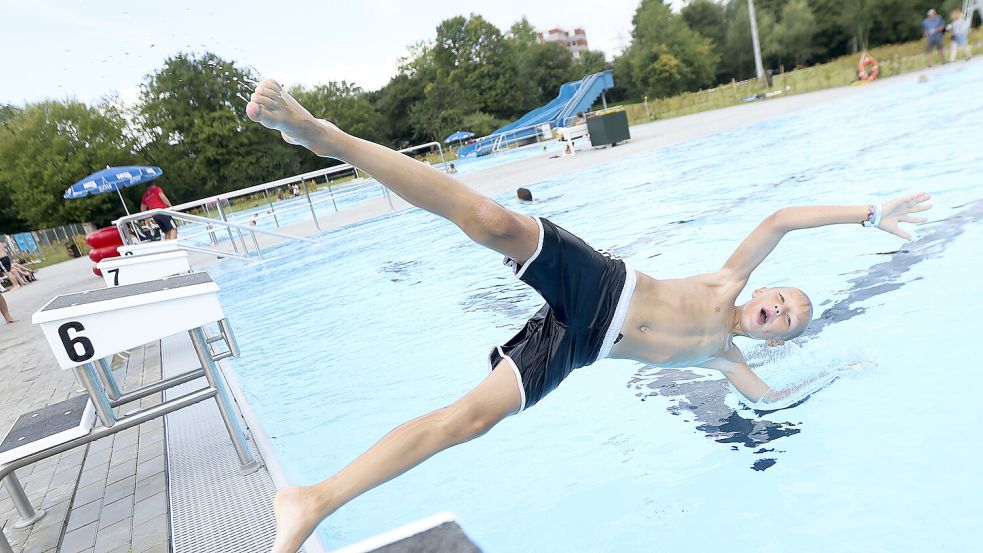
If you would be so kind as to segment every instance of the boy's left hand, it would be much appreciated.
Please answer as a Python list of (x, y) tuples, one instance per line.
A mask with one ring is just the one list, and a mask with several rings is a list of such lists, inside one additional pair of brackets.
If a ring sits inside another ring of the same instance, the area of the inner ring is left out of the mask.
[(903, 222), (910, 223), (921, 223), (927, 221), (927, 218), (910, 216), (911, 213), (924, 211), (931, 208), (931, 204), (924, 203), (931, 199), (931, 195), (924, 193), (917, 193), (889, 201), (882, 204), (882, 216), (878, 228), (900, 237), (905, 240), (912, 240), (911, 234), (899, 228), (899, 223)]

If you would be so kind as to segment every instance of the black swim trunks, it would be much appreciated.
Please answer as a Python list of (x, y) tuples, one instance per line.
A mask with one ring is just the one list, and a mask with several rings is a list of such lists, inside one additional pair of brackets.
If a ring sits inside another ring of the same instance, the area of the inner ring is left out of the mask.
[(161, 213), (157, 213), (151, 216), (155, 221), (160, 229), (162, 233), (166, 233), (174, 229), (173, 218), (169, 215)]
[(11, 258), (8, 256), (2, 256), (0, 259), (0, 266), (3, 272), (9, 272), (11, 269)]
[(606, 357), (619, 337), (619, 331), (627, 314), (636, 279), (634, 271), (623, 261), (606, 252), (596, 250), (579, 238), (544, 218), (537, 218), (540, 229), (539, 244), (533, 256), (521, 267), (513, 260), (506, 258), (518, 278), (535, 289), (547, 302), (512, 339), (492, 350), (488, 358), (492, 369), (506, 359), (520, 382), (521, 410), (534, 405), (557, 386), (572, 371)]

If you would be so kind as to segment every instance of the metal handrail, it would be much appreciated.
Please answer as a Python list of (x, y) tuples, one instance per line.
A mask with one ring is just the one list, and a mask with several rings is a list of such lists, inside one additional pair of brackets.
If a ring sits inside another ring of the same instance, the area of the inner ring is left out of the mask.
[[(250, 234), (258, 256), (262, 259), (262, 251), (255, 233), (269, 235), (290, 240), (299, 240), (312, 243), (317, 241), (308, 238), (229, 222), (225, 220), (218, 220), (176, 211), (172, 209), (154, 209), (127, 216), (117, 219), (114, 223), (124, 243), (133, 244), (131, 233), (126, 232), (126, 225), (152, 216), (159, 213), (168, 215), (176, 219), (208, 225), (213, 225), (226, 228), (229, 234), (235, 252), (234, 256), (244, 259), (248, 258), (248, 249), (242, 236), (242, 230)], [(182, 248), (222, 256), (228, 256), (230, 252), (216, 248), (208, 248), (183, 244)], [(239, 247), (232, 234), (233, 229), (237, 230), (243, 245), (244, 254), (239, 254)]]
[[(189, 202), (171, 206), (171, 210), (181, 210), (203, 206), (208, 204), (265, 191), (280, 186), (296, 182), (300, 182), (341, 172), (352, 171), (356, 169), (353, 165), (345, 163), (343, 164), (280, 179), (229, 192), (203, 198)], [(446, 161), (441, 144), (435, 141), (398, 150), (402, 154), (436, 146), (440, 155), (442, 164), (446, 165)]]

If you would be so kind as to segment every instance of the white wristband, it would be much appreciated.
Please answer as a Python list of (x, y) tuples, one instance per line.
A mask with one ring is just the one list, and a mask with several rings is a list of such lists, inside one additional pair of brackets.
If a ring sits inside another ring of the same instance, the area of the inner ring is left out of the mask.
[(873, 211), (868, 213), (868, 218), (863, 221), (862, 224), (865, 227), (869, 227), (878, 228), (882, 218), (882, 208), (880, 204), (873, 204)]

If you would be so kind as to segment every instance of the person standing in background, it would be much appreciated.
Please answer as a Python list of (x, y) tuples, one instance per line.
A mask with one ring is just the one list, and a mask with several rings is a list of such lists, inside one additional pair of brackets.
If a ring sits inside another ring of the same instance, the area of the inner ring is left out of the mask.
[[(146, 211), (152, 209), (164, 209), (169, 208), (173, 205), (160, 187), (155, 184), (151, 184), (144, 193), (142, 198), (140, 207), (141, 211)], [(177, 231), (171, 216), (163, 213), (157, 213), (152, 216), (160, 229), (164, 234), (165, 239), (177, 239)]]
[(968, 37), (971, 25), (971, 19), (964, 18), (961, 10), (954, 10), (951, 14), (951, 23), (947, 26), (951, 33), (951, 47), (949, 61), (954, 62), (960, 49), (964, 51), (966, 61), (972, 59), (972, 51), (968, 41)]
[(939, 54), (940, 64), (945, 62), (943, 47), (943, 35), (945, 28), (945, 24), (943, 18), (937, 14), (936, 9), (931, 9), (927, 11), (927, 16), (923, 23), (923, 34), (927, 41), (925, 53), (927, 66), (932, 68), (932, 51), (937, 50)]

